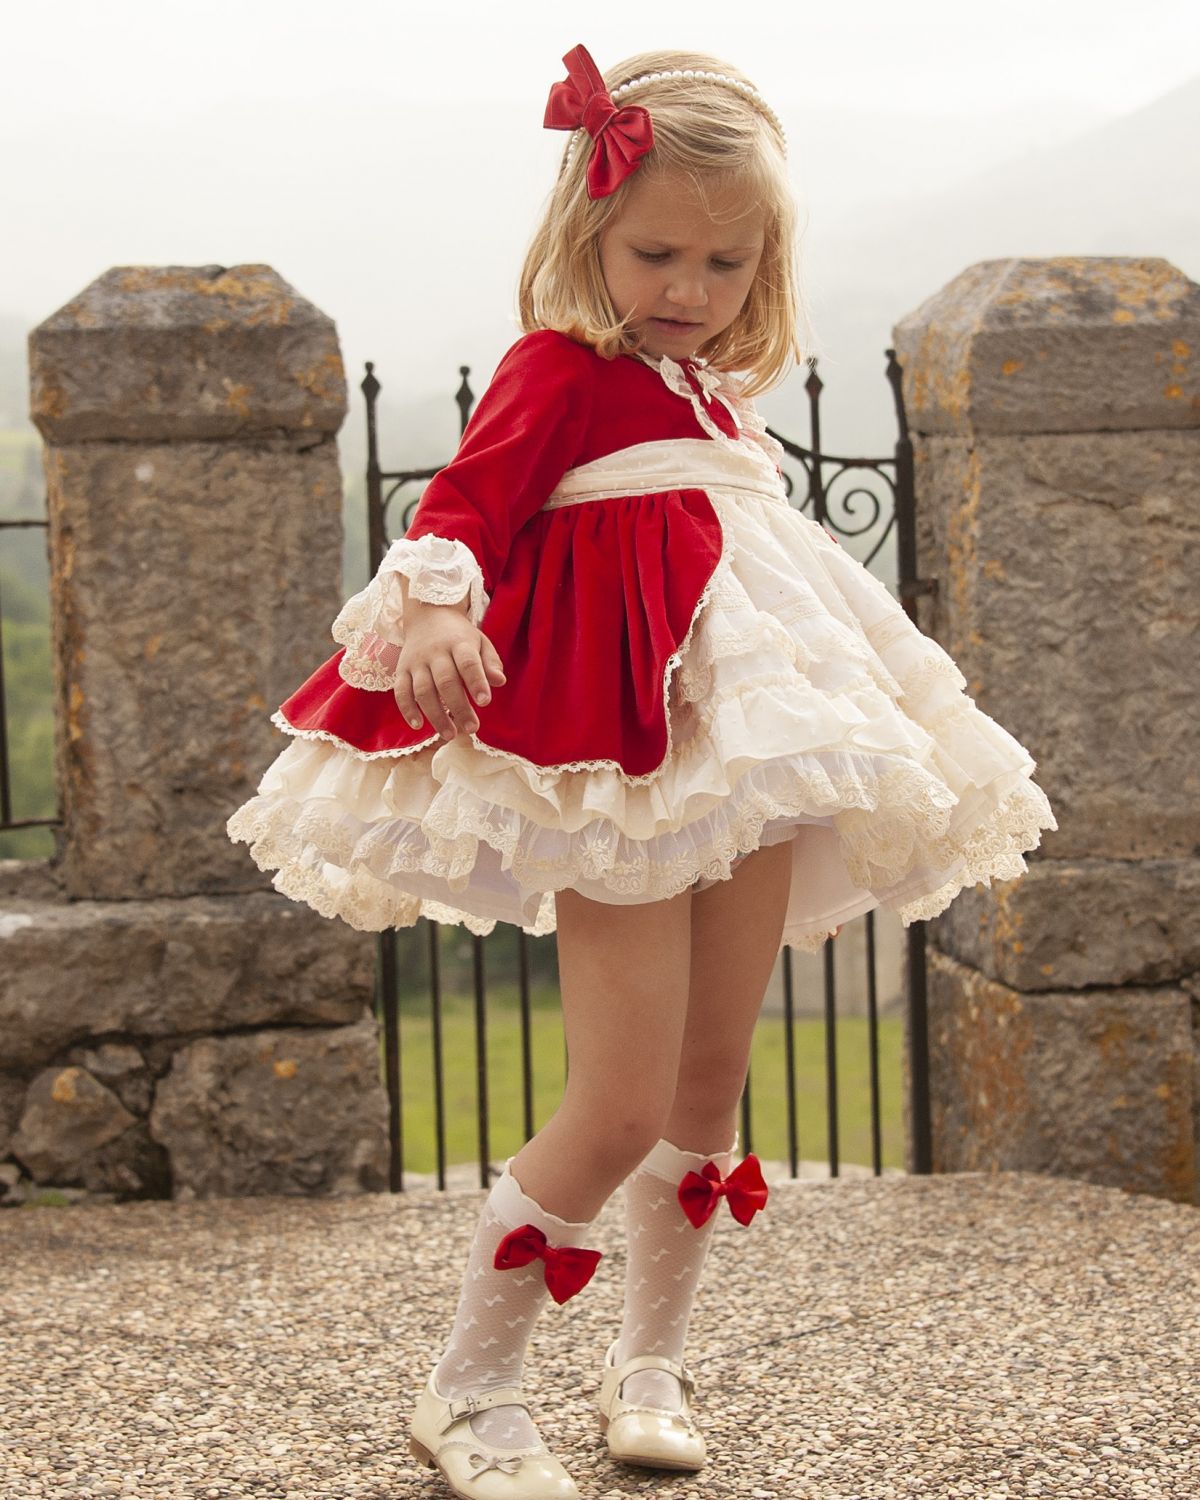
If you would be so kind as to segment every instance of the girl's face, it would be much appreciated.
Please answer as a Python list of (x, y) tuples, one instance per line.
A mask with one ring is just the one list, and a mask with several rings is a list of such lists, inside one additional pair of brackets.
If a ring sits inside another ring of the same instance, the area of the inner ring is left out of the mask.
[(650, 177), (639, 171), (624, 185), (622, 206), (599, 239), (601, 273), (619, 318), (633, 312), (629, 326), (641, 333), (643, 350), (652, 356), (687, 357), (728, 327), (741, 311), (754, 279), (763, 250), (766, 210), (744, 194), (711, 195), (707, 210), (689, 179), (681, 174)]

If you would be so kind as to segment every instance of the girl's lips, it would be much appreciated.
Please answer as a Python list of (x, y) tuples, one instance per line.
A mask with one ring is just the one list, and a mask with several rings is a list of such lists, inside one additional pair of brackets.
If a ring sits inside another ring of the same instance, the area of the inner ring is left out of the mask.
[(655, 317), (651, 320), (657, 325), (667, 331), (687, 331), (701, 327), (701, 323)]

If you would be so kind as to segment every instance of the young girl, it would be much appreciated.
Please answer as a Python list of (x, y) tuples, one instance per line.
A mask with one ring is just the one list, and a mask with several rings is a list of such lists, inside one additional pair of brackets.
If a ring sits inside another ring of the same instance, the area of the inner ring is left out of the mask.
[(880, 906), (908, 923), (940, 913), (966, 885), (1019, 876), (1043, 829), (1057, 826), (1027, 750), (974, 704), (954, 660), (914, 626), (886, 588), (786, 499), (776, 445), (752, 403), (799, 358), (793, 205), (780, 120), (739, 71), (707, 55), (639, 54), (601, 76), (581, 46), (550, 93), (544, 125), (571, 132), (548, 207), (520, 280), (521, 336), (504, 355), (451, 463), (427, 486), (408, 531), (331, 626), (340, 648), (271, 717), (292, 739), (227, 826), (282, 892), (366, 931), (413, 924), (422, 916), (488, 934), (499, 919), (557, 939), (570, 1074), (560, 1108), (504, 1168), (481, 1210), (451, 1333), (412, 1415), (411, 1449), (462, 1497), (569, 1497), (579, 1493), (534, 1426), (521, 1385), (525, 1345), (548, 1297), (561, 1304), (585, 1287), (601, 1255), (585, 1243), (599, 1210), (623, 1182), (629, 1246), (621, 1330), (601, 1356), (600, 1418), (613, 1457), (653, 1466), (696, 1470), (705, 1460), (682, 1349), (717, 1214), (747, 1225), (768, 1199), (756, 1157), (736, 1165), (736, 1117), (758, 1011), (781, 946), (814, 951), (848, 919)]

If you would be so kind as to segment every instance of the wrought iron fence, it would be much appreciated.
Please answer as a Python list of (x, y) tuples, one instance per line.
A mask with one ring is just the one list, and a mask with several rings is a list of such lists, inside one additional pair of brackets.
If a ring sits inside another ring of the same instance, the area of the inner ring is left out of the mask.
[[(936, 590), (936, 580), (917, 577), (912, 447), (904, 411), (900, 365), (889, 347), (886, 372), (894, 400), (898, 430), (893, 453), (886, 457), (845, 457), (821, 450), (820, 380), (814, 359), (808, 360), (809, 447), (767, 428), (806, 477), (803, 496), (785, 467), (788, 499), (823, 525), (847, 537), (864, 536), (880, 523), (883, 508), (874, 491), (858, 483), (838, 495), (840, 506), (852, 520), (855, 498), (867, 496), (873, 508), (866, 525), (849, 523), (829, 513), (830, 492), (845, 478), (871, 475), (891, 491), (892, 507), (880, 535), (863, 562), (873, 563), (893, 526), (896, 530), (898, 598), (916, 624), (916, 596)], [(906, 929), (904, 965), (908, 1152), (909, 1169), (922, 1174), (931, 1170), (924, 922)], [(379, 457), (377, 413), (381, 385), (369, 360), (361, 387), (365, 398), (367, 430), (366, 490), (370, 572), (374, 575), (389, 545), (388, 511), (396, 499), (403, 499), (397, 535), (406, 533), (421, 494), (403, 500), (406, 489), (433, 478), (441, 467), (385, 471)], [(389, 1104), (390, 1188), (404, 1191), (405, 1141), (401, 1081), (402, 1031), (396, 930), (380, 933), (377, 969), (377, 1011), (383, 1025), (385, 1074)], [(480, 1186), (489, 1187), (493, 1174), (488, 1091), (488, 990), (486, 970), (488, 939), (471, 935), (477, 1152)], [(437, 1185), (447, 1186), (447, 1134), (444, 1037), (446, 1006), (437, 923), (421, 918), (427, 941)], [(822, 949), (825, 1098), (829, 1174), (840, 1176), (837, 998), (834, 940)], [(876, 912), (864, 915), (869, 1072), (871, 1170), (882, 1174), (879, 1019)], [(792, 1176), (799, 1172), (796, 1028), (798, 1011), (794, 951), (786, 946), (781, 953), (782, 976), (787, 1158)], [(523, 1130), (526, 1141), (534, 1134), (531, 1002), (531, 943), (542, 943), (516, 928), (521, 1039)], [(740, 1103), (740, 1147), (745, 1153), (755, 1149), (751, 1113), (752, 1067)], [(465, 364), (455, 399), (460, 411), (460, 434), (465, 428), (475, 401)]]

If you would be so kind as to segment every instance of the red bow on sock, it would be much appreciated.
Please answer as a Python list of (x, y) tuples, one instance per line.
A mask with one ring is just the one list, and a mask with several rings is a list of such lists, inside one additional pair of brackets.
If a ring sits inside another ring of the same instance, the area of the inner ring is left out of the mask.
[(678, 1199), (687, 1217), (698, 1229), (709, 1219), (722, 1195), (727, 1199), (733, 1217), (743, 1225), (748, 1224), (756, 1212), (766, 1206), (768, 1191), (758, 1158), (751, 1152), (724, 1180), (713, 1161), (706, 1162), (700, 1173), (689, 1171), (678, 1185)]
[(507, 1233), (500, 1241), (495, 1253), (494, 1267), (501, 1270), (520, 1268), (539, 1258), (545, 1262), (545, 1282), (555, 1302), (561, 1304), (582, 1289), (592, 1277), (602, 1253), (594, 1250), (572, 1247), (554, 1247), (548, 1244), (546, 1235), (534, 1225), (527, 1224)]
[(589, 52), (580, 44), (562, 58), (568, 70), (568, 78), (551, 86), (544, 118), (545, 129), (586, 129), (594, 144), (587, 171), (588, 196), (594, 200), (611, 195), (636, 168), (653, 146), (653, 130), (649, 112), (642, 106), (627, 106), (618, 110)]

